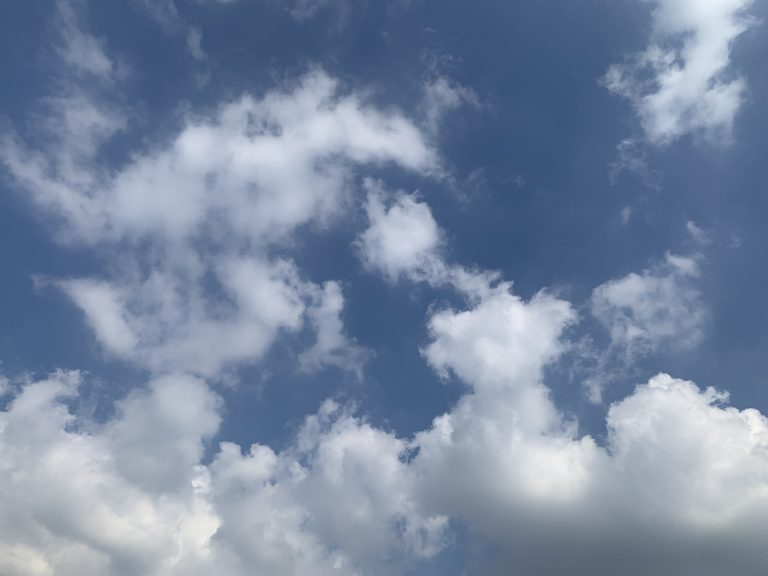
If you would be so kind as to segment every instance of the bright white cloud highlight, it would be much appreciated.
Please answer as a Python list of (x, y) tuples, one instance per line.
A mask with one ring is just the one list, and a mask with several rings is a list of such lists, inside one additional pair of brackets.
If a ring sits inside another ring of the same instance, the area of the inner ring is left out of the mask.
[(654, 144), (667, 144), (687, 134), (701, 136), (718, 143), (727, 142), (731, 137), (734, 119), (745, 98), (746, 82), (731, 69), (731, 48), (733, 43), (753, 22), (748, 13), (753, 0), (652, 0), (653, 29), (649, 47), (625, 64), (611, 66), (603, 80), (608, 89), (629, 99), (636, 111), (647, 139)]

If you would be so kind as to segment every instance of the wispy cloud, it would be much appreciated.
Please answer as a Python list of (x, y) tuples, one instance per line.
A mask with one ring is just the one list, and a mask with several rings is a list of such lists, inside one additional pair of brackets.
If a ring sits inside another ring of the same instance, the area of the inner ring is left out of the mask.
[(753, 0), (652, 0), (652, 35), (648, 47), (642, 52), (629, 58), (626, 62), (612, 66), (602, 80), (610, 91), (629, 99), (635, 109), (645, 136), (650, 143), (661, 145), (668, 144), (687, 134), (705, 138), (713, 143), (724, 144), (731, 139), (734, 120), (745, 98), (747, 83), (731, 67), (731, 49), (735, 40), (755, 22), (748, 13)]

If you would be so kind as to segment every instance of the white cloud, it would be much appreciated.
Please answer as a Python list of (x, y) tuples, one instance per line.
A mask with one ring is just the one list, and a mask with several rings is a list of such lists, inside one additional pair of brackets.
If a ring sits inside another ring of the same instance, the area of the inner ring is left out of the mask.
[(129, 356), (133, 352), (137, 343), (136, 336), (126, 320), (123, 305), (117, 292), (114, 287), (108, 284), (89, 280), (76, 280), (60, 283), (62, 288), (85, 313), (89, 324), (107, 350), (113, 354)]
[(439, 75), (425, 82), (422, 106), (426, 125), (433, 133), (438, 131), (444, 115), (464, 105), (479, 106), (479, 98), (473, 90), (461, 85), (445, 76)]
[[(287, 246), (295, 228), (308, 224), (325, 225), (338, 216), (355, 192), (354, 171), (368, 165), (392, 164), (429, 175), (437, 170), (436, 156), (419, 129), (396, 111), (384, 113), (366, 104), (357, 94), (342, 94), (336, 82), (321, 71), (312, 71), (286, 91), (273, 91), (258, 99), (248, 96), (222, 105), (210, 117), (191, 116), (170, 143), (140, 152), (118, 172), (110, 171), (98, 158), (99, 147), (125, 125), (125, 117), (73, 84), (73, 96), (61, 100), (43, 121), (54, 136), (50, 149), (29, 150), (15, 134), (4, 134), (1, 158), (18, 185), (29, 192), (35, 202), (62, 222), (62, 237), (75, 244), (98, 245), (101, 251), (119, 254), (108, 278), (72, 280), (61, 284), (83, 310), (98, 340), (111, 352), (157, 371), (189, 371), (210, 376), (235, 364), (258, 360), (282, 331), (296, 332), (304, 327), (307, 310), (314, 326), (323, 330), (322, 340), (306, 358), (305, 366), (343, 365), (358, 371), (363, 357), (350, 345), (345, 350), (328, 340), (333, 330), (311, 301), (322, 288), (302, 279), (291, 261), (266, 257), (273, 246)], [(211, 281), (219, 293), (210, 293)]]
[[(159, 373), (180, 370), (214, 377), (223, 369), (241, 362), (259, 360), (280, 332), (296, 332), (304, 326), (305, 313), (316, 314), (315, 295), (321, 288), (300, 279), (297, 269), (291, 262), (278, 260), (271, 261), (246, 258), (231, 258), (199, 271), (155, 269), (148, 278), (126, 276), (115, 282), (76, 280), (63, 283), (64, 288), (86, 315), (97, 339), (107, 350), (135, 361)], [(319, 365), (329, 361), (323, 354), (342, 354), (341, 348), (330, 346), (326, 349), (314, 349), (315, 362)], [(214, 274), (221, 291), (212, 294), (205, 286), (205, 274)], [(328, 326), (318, 325), (327, 337)]]
[[(333, 318), (332, 301), (316, 302), (324, 288), (303, 278), (288, 256), (273, 258), (269, 255), (278, 247), (284, 254), (297, 227), (326, 227), (348, 207), (357, 189), (357, 173), (369, 167), (393, 166), (430, 176), (441, 173), (437, 156), (424, 133), (396, 109), (377, 110), (356, 92), (343, 91), (335, 80), (320, 70), (312, 70), (291, 84), (258, 97), (244, 95), (203, 114), (188, 114), (175, 134), (134, 152), (116, 169), (101, 153), (106, 144), (128, 125), (129, 112), (114, 103), (122, 81), (100, 42), (81, 28), (82, 15), (64, 0), (58, 4), (62, 26), (62, 89), (56, 97), (44, 100), (37, 124), (47, 138), (35, 149), (10, 129), (0, 132), (0, 159), (17, 185), (59, 225), (58, 235), (65, 243), (96, 248), (112, 261), (107, 275), (58, 283), (83, 311), (97, 339), (111, 353), (159, 372), (187, 371), (211, 377), (240, 363), (257, 361), (282, 332), (300, 332), (307, 324), (321, 331), (315, 347), (303, 357), (304, 368), (337, 365), (359, 372), (364, 356), (351, 340), (342, 345), (343, 330)], [(179, 16), (172, 1), (153, 5), (162, 15)], [(98, 83), (82, 74), (98, 74)]]
[[(604, 446), (578, 432), (578, 424), (559, 411), (545, 382), (546, 369), (569, 346), (562, 333), (576, 318), (571, 304), (542, 292), (525, 302), (492, 276), (477, 274), (469, 284), (466, 308), (431, 311), (424, 357), (441, 376), (458, 375), (470, 388), (457, 404), (409, 441), (376, 427), (330, 401), (307, 419), (293, 440), (281, 453), (257, 444), (245, 452), (235, 444), (223, 443), (206, 465), (201, 450), (218, 429), (222, 403), (200, 380), (182, 376), (160, 378), (118, 402), (114, 417), (98, 425), (67, 407), (81, 376), (66, 372), (23, 386), (0, 415), (0, 558), (9, 574), (82, 573), (164, 575), (209, 573), (299, 575), (404, 574), (451, 544), (452, 526), (458, 524), (501, 553), (474, 560), (478, 572), (552, 576), (568, 569), (592, 573), (715, 575), (753, 576), (768, 560), (761, 536), (768, 527), (768, 420), (757, 411), (728, 408), (725, 394), (660, 374), (608, 409)], [(688, 275), (697, 270), (691, 260), (671, 256), (667, 265)], [(621, 550), (621, 558), (605, 550)]]
[(641, 53), (624, 64), (611, 66), (603, 80), (608, 89), (629, 99), (635, 108), (647, 139), (653, 144), (667, 144), (687, 134), (701, 135), (715, 142), (727, 142), (731, 137), (734, 119), (745, 98), (746, 82), (731, 71), (731, 49), (733, 42), (753, 23), (747, 12), (753, 4), (753, 0), (652, 0), (653, 31), (649, 46)]
[(111, 77), (115, 70), (114, 63), (107, 55), (100, 40), (83, 30), (79, 22), (79, 17), (72, 3), (66, 0), (56, 0), (56, 18), (55, 23), (60, 40), (57, 49), (63, 61), (70, 67), (80, 73), (86, 73), (98, 78), (107, 79)]
[[(39, 202), (62, 214), (73, 231), (82, 241), (137, 239), (156, 233), (172, 240), (184, 240), (211, 227), (213, 222), (229, 224), (231, 232), (259, 242), (269, 235), (280, 236), (299, 225), (331, 216), (351, 192), (349, 165), (394, 163), (408, 169), (427, 173), (437, 169), (435, 155), (418, 129), (398, 112), (383, 113), (365, 104), (356, 94), (342, 95), (336, 82), (320, 70), (306, 75), (289, 91), (273, 91), (258, 99), (247, 96), (223, 105), (210, 117), (191, 117), (168, 146), (160, 146), (138, 155), (121, 171), (112, 176), (92, 160), (99, 145), (116, 131), (117, 123), (105, 121), (96, 102), (69, 101), (71, 115), (52, 115), (45, 121), (81, 144), (75, 147), (76, 158), (64, 157), (66, 161), (91, 162), (85, 183), (62, 168), (52, 149), (44, 155), (27, 151), (17, 139), (5, 138), (2, 157), (13, 177), (36, 192)], [(85, 136), (73, 128), (85, 124), (89, 129)]]
[(281, 454), (256, 444), (244, 455), (238, 445), (221, 444), (209, 466), (202, 463), (203, 446), (219, 428), (220, 400), (202, 381), (176, 375), (156, 380), (146, 389), (136, 390), (118, 404), (115, 417), (101, 425), (77, 415), (66, 403), (75, 395), (82, 376), (76, 373), (56, 373), (47, 380), (27, 383), (0, 414), (0, 566), (4, 575), (54, 574), (63, 576), (87, 573), (124, 575), (241, 574), (330, 575), (385, 574), (402, 560), (433, 555), (439, 548), (446, 519), (422, 516), (408, 495), (413, 479), (401, 456), (406, 444), (327, 403), (304, 424), (295, 444)]
[(623, 349), (630, 355), (652, 352), (662, 347), (690, 348), (701, 341), (706, 323), (707, 313), (700, 293), (693, 282), (699, 275), (699, 264), (695, 259), (667, 254), (665, 261), (639, 274), (631, 273), (622, 278), (604, 283), (593, 291), (591, 302), (592, 312), (610, 332), (612, 344)]
[(389, 199), (380, 182), (369, 180), (365, 184), (368, 194), (366, 208), (369, 226), (358, 240), (358, 245), (363, 262), (368, 268), (382, 272), (390, 281), (395, 281), (402, 276), (413, 277), (429, 276), (438, 273), (436, 269), (443, 267), (439, 252), (442, 242), (442, 233), (433, 217), (429, 206), (414, 197), (400, 193)]
[[(449, 369), (471, 385), (473, 391), (413, 441), (419, 452), (413, 463), (422, 482), (417, 489), (424, 509), (464, 522), (482, 539), (502, 551), (495, 559), (478, 560), (483, 573), (562, 574), (566, 568), (580, 573), (677, 574), (754, 574), (768, 559), (757, 535), (765, 529), (768, 505), (768, 420), (754, 410), (741, 411), (725, 406), (726, 396), (662, 374), (610, 408), (607, 419), (608, 435), (606, 446), (600, 446), (589, 436), (579, 437), (576, 425), (558, 411), (543, 380), (543, 368), (563, 350), (561, 331), (574, 317), (568, 303), (540, 295), (527, 304), (506, 291), (502, 291), (464, 312), (438, 312), (430, 321), (432, 341), (424, 354), (438, 371)], [(717, 548), (712, 558), (706, 555), (710, 545)], [(620, 559), (605, 550), (622, 550)]]
[[(125, 125), (123, 112), (107, 107), (84, 86), (73, 86), (44, 124), (55, 136), (49, 149), (30, 151), (16, 135), (4, 134), (1, 156), (11, 174), (39, 205), (59, 217), (70, 242), (100, 249), (114, 260), (102, 279), (65, 279), (59, 284), (82, 310), (105, 349), (166, 374), (131, 392), (98, 422), (78, 410), (77, 393), (83, 375), (60, 372), (40, 381), (0, 385), (10, 399), (0, 410), (0, 574), (198, 576), (206, 575), (347, 576), (412, 573), (450, 544), (456, 523), (500, 552), (471, 572), (546, 576), (567, 573), (702, 576), (755, 576), (768, 564), (764, 535), (768, 530), (768, 421), (758, 411), (729, 408), (725, 394), (660, 374), (608, 409), (604, 443), (579, 432), (579, 423), (560, 412), (546, 383), (546, 370), (570, 346), (563, 332), (577, 320), (572, 304), (545, 292), (523, 300), (497, 275), (445, 263), (443, 236), (427, 204), (410, 195), (386, 195), (381, 186), (368, 182), (368, 227), (357, 244), (365, 264), (387, 276), (454, 288), (464, 302), (429, 310), (424, 358), (441, 377), (457, 376), (468, 386), (463, 398), (414, 438), (401, 438), (329, 400), (310, 416), (281, 452), (263, 445), (210, 444), (219, 432), (224, 406), (205, 382), (177, 371), (218, 376), (227, 366), (258, 359), (278, 336), (313, 324), (317, 341), (299, 359), (312, 368), (333, 364), (356, 369), (360, 352), (340, 321), (344, 301), (338, 282), (309, 282), (288, 257), (275, 257), (274, 248), (287, 249), (297, 227), (328, 224), (353, 197), (356, 169), (387, 164), (428, 175), (438, 170), (435, 154), (421, 132), (399, 112), (376, 110), (355, 93), (345, 93), (323, 72), (313, 72), (293, 87), (222, 104), (212, 114), (187, 117), (178, 133), (162, 145), (148, 146), (115, 173), (99, 160), (99, 147)], [(705, 315), (694, 281), (699, 272), (696, 259), (669, 255), (664, 263), (597, 287), (591, 301), (593, 312), (608, 328), (613, 345), (629, 357), (675, 344), (688, 347), (700, 338)]]
[(433, 342), (424, 349), (424, 356), (431, 366), (445, 377), (450, 370), (471, 386), (495, 389), (515, 386), (519, 382), (529, 383), (537, 378), (544, 364), (559, 352), (557, 337), (564, 326), (576, 318), (569, 304), (543, 293), (538, 294), (529, 302), (525, 302), (511, 292), (511, 285), (503, 283), (489, 291), (471, 310), (458, 312), (450, 309), (437, 312), (430, 317), (428, 325)]
[[(704, 337), (709, 318), (709, 313), (697, 284), (700, 273), (698, 256), (686, 257), (667, 253), (665, 259), (640, 273), (631, 273), (621, 278), (609, 281), (593, 289), (589, 310), (611, 337), (606, 350), (592, 349), (590, 360), (594, 363), (585, 378), (584, 386), (590, 400), (596, 403), (602, 402), (602, 392), (613, 380), (632, 377), (635, 363), (642, 358), (663, 351), (685, 351), (695, 348)], [(589, 356), (580, 350), (576, 355)]]
[[(192, 487), (164, 496), (152, 496), (121, 476), (117, 469), (121, 465), (132, 466), (110, 444), (110, 433), (84, 430), (89, 424), (78, 419), (66, 406), (66, 400), (76, 394), (80, 376), (76, 373), (59, 373), (47, 380), (27, 384), (0, 416), (0, 452), (2, 456), (0, 543), (3, 573), (18, 574), (146, 574), (173, 556), (181, 545), (195, 551), (195, 542), (182, 540), (194, 536), (191, 524), (197, 523), (202, 531), (216, 529), (206, 524), (206, 513)], [(165, 385), (176, 386), (186, 402), (204, 401), (209, 393), (193, 381), (161, 382), (134, 400), (136, 409), (151, 408), (157, 415), (161, 415)], [(144, 450), (153, 450), (152, 442), (159, 441), (165, 448), (160, 458), (186, 465), (185, 444), (176, 445), (172, 435), (146, 442), (146, 432), (133, 429)], [(189, 434), (184, 440), (194, 446), (201, 442), (199, 425), (193, 421), (181, 427), (163, 422), (150, 422), (155, 431)], [(125, 420), (142, 415), (127, 410), (111, 424), (117, 431), (131, 424)], [(177, 423), (185, 418), (177, 397), (171, 410), (165, 410), (166, 417), (175, 409)], [(133, 468), (139, 481), (154, 474), (156, 470)], [(178, 473), (187, 474), (194, 471), (186, 467)]]
[(356, 247), (362, 263), (370, 270), (380, 272), (390, 283), (402, 278), (415, 282), (424, 282), (436, 287), (441, 286), (453, 288), (464, 297), (474, 302), (499, 291), (499, 274), (445, 262), (444, 253), (445, 233), (437, 224), (428, 203), (419, 200), (417, 194), (393, 193), (386, 190), (381, 182), (368, 179), (365, 184), (368, 193), (366, 205), (368, 228), (356, 239)]
[(299, 355), (299, 361), (302, 369), (309, 371), (315, 371), (325, 366), (335, 366), (355, 374), (361, 380), (363, 367), (371, 352), (361, 347), (352, 339), (345, 334), (341, 316), (344, 306), (344, 297), (338, 282), (327, 282), (315, 298), (315, 305), (309, 310), (309, 315), (317, 336), (314, 345)]

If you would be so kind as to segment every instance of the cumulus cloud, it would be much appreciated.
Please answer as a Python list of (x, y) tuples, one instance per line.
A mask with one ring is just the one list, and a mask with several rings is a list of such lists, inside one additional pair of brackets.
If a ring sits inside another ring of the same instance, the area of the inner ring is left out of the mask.
[(506, 284), (494, 285), (464, 308), (432, 311), (424, 357), (442, 376), (457, 375), (469, 388), (461, 401), (410, 440), (376, 427), (330, 400), (302, 424), (293, 441), (280, 453), (257, 443), (246, 450), (225, 441), (204, 461), (202, 451), (219, 428), (222, 401), (202, 381), (184, 376), (166, 376), (118, 401), (114, 416), (104, 423), (93, 422), (70, 407), (82, 376), (66, 372), (20, 386), (0, 415), (0, 544), (3, 570), (10, 574), (75, 574), (90, 569), (105, 574), (205, 574), (213, 570), (233, 574), (401, 574), (434, 556), (451, 543), (453, 526), (464, 525), (474, 537), (501, 551), (476, 560), (484, 573), (560, 574), (565, 567), (600, 574), (622, 570), (629, 575), (665, 573), (753, 576), (768, 560), (760, 537), (768, 527), (768, 420), (757, 411), (728, 407), (725, 393), (660, 374), (608, 409), (604, 444), (578, 433), (578, 424), (558, 410), (546, 385), (545, 370), (564, 350), (563, 330), (576, 319), (571, 304), (543, 293), (525, 302)]
[(610, 332), (612, 344), (621, 348), (629, 355), (648, 353), (669, 346), (681, 348), (689, 348), (699, 343), (703, 336), (707, 315), (700, 293), (693, 282), (699, 275), (699, 263), (693, 258), (667, 254), (665, 261), (641, 273), (631, 273), (624, 277), (598, 286), (593, 292), (591, 302), (592, 312)]
[[(579, 436), (577, 423), (559, 412), (545, 383), (543, 369), (564, 350), (563, 330), (576, 316), (568, 303), (542, 294), (526, 303), (513, 295), (506, 286), (464, 311), (435, 312), (429, 323), (432, 343), (425, 349), (425, 357), (439, 372), (452, 371), (472, 388), (451, 412), (436, 418), (431, 428), (415, 436), (418, 455), (413, 462), (423, 483), (417, 488), (426, 509), (463, 522), (498, 552), (479, 562), (484, 573), (561, 574), (566, 568), (581, 573), (678, 574), (756, 574), (768, 559), (756, 542), (764, 524), (768, 495), (764, 488), (768, 469), (768, 420), (756, 411), (727, 407), (727, 395), (661, 374), (609, 409), (607, 420), (608, 438), (603, 446), (589, 436)], [(740, 541), (734, 534), (747, 535), (748, 544)]]
[[(417, 470), (419, 499), (427, 513), (444, 515), (465, 526), (487, 547), (475, 567), (485, 573), (554, 575), (570, 569), (585, 573), (670, 574), (756, 574), (767, 559), (755, 539), (768, 498), (764, 486), (768, 464), (768, 421), (756, 411), (728, 408), (726, 394), (661, 374), (609, 409), (606, 422), (608, 435), (604, 443), (578, 433), (578, 422), (559, 411), (545, 381), (545, 369), (573, 344), (563, 339), (564, 330), (577, 320), (571, 304), (542, 292), (527, 302), (514, 295), (511, 285), (492, 275), (447, 265), (441, 261), (440, 282), (449, 283), (466, 297), (467, 309), (434, 310), (428, 321), (430, 343), (422, 349), (426, 361), (444, 378), (455, 375), (468, 385), (469, 391), (452, 410), (436, 418), (430, 428), (416, 435), (411, 445), (417, 455), (410, 464)], [(596, 288), (591, 309), (610, 331), (611, 349), (627, 373), (638, 356), (661, 348), (693, 346), (701, 338), (707, 314), (694, 282), (700, 273), (698, 259), (668, 254), (665, 260), (640, 274), (632, 274)], [(737, 447), (732, 461), (722, 448), (732, 441)], [(692, 481), (702, 490), (690, 499), (686, 491)], [(747, 544), (725, 534), (750, 535)]]
[[(486, 552), (471, 565), (486, 574), (555, 575), (567, 568), (592, 573), (715, 575), (754, 576), (768, 560), (761, 536), (768, 527), (768, 419), (756, 411), (728, 407), (726, 394), (661, 374), (608, 408), (604, 441), (580, 433), (578, 423), (557, 408), (546, 382), (546, 370), (569, 345), (563, 334), (577, 320), (572, 304), (544, 292), (524, 301), (494, 275), (457, 268), (449, 274), (465, 303), (429, 312), (424, 358), (442, 378), (459, 377), (468, 389), (456, 405), (411, 439), (374, 426), (350, 410), (328, 400), (306, 420), (282, 452), (257, 444), (247, 449), (223, 441), (208, 460), (203, 455), (221, 420), (222, 402), (202, 381), (186, 376), (166, 376), (128, 394), (105, 423), (93, 422), (69, 406), (82, 376), (66, 372), (20, 386), (0, 415), (0, 544), (3, 570), (10, 574), (83, 573), (163, 575), (204, 573), (304, 575), (405, 574), (450, 546), (456, 526), (463, 526)], [(696, 261), (669, 255), (665, 274), (648, 271), (605, 291), (611, 304), (624, 305), (618, 296), (649, 285), (653, 294), (668, 295), (668, 276), (697, 274)], [(323, 289), (332, 316), (338, 312), (337, 285)], [(646, 334), (668, 338), (668, 331), (648, 328), (647, 315), (639, 314)], [(623, 342), (631, 331), (619, 330)]]
[[(441, 378), (457, 378), (465, 384), (464, 396), (423, 430), (407, 439), (332, 401), (325, 401), (278, 450), (258, 443), (246, 447), (217, 439), (225, 412), (221, 397), (198, 375), (217, 377), (226, 367), (259, 359), (279, 335), (312, 327), (316, 340), (297, 360), (307, 370), (333, 365), (358, 372), (366, 354), (344, 328), (341, 284), (308, 280), (286, 253), (298, 228), (327, 225), (352, 202), (359, 170), (386, 165), (429, 176), (440, 170), (434, 151), (421, 131), (398, 111), (375, 109), (356, 93), (346, 93), (326, 74), (315, 70), (287, 88), (225, 102), (207, 114), (189, 115), (164, 143), (146, 146), (116, 169), (100, 159), (100, 147), (125, 126), (125, 112), (106, 104), (89, 84), (95, 74), (105, 86), (116, 80), (100, 42), (85, 35), (60, 52), (74, 72), (67, 90), (43, 119), (51, 144), (35, 149), (14, 133), (4, 131), (0, 157), (20, 188), (60, 224), (65, 241), (98, 250), (112, 260), (101, 277), (53, 280), (80, 309), (106, 351), (150, 368), (156, 375), (118, 400), (97, 419), (79, 408), (80, 372), (57, 372), (45, 378), (0, 383), (0, 571), (9, 575), (194, 576), (198, 575), (355, 576), (417, 573), (467, 531), (483, 556), (469, 560), (473, 573), (549, 576), (567, 573), (702, 576), (757, 576), (768, 564), (764, 535), (768, 529), (768, 420), (756, 410), (731, 408), (725, 393), (661, 373), (607, 409), (604, 439), (583, 434), (577, 421), (558, 408), (547, 382), (547, 371), (572, 344), (566, 334), (578, 319), (573, 304), (545, 291), (523, 299), (499, 275), (447, 262), (444, 237), (427, 203), (415, 195), (388, 193), (382, 183), (366, 181), (368, 227), (356, 242), (363, 263), (391, 280), (404, 279), (455, 290), (456, 301), (429, 308), (422, 357)], [(697, 258), (668, 255), (664, 262), (597, 287), (590, 308), (609, 334), (611, 347), (625, 362), (670, 346), (690, 347), (700, 340), (706, 316), (695, 281), (700, 272)]]
[[(10, 130), (3, 132), (0, 156), (14, 182), (60, 225), (60, 238), (71, 244), (94, 246), (114, 257), (109, 274), (100, 278), (71, 279), (58, 283), (85, 314), (96, 337), (110, 353), (160, 372), (186, 371), (211, 376), (239, 363), (258, 360), (280, 334), (314, 326), (323, 333), (304, 361), (304, 368), (337, 365), (359, 372), (363, 355), (331, 320), (334, 305), (317, 297), (323, 286), (305, 280), (288, 257), (271, 258), (272, 248), (287, 245), (298, 226), (325, 226), (339, 215), (356, 191), (355, 172), (367, 166), (392, 165), (427, 175), (438, 171), (436, 155), (419, 129), (396, 110), (381, 111), (367, 104), (359, 94), (342, 92), (335, 79), (316, 69), (283, 90), (275, 90), (258, 98), (247, 95), (223, 104), (209, 114), (185, 117), (177, 134), (162, 143), (137, 152), (117, 171), (100, 156), (101, 147), (126, 126), (127, 112), (111, 104), (91, 82), (70, 74), (65, 95), (49, 101), (39, 123), (49, 133), (48, 144), (33, 148)], [(72, 22), (66, 36), (90, 38)], [(80, 42), (106, 57), (96, 40)], [(74, 17), (66, 3), (61, 3), (65, 15)], [(110, 66), (98, 70), (108, 74)]]
[(752, 0), (652, 0), (652, 37), (646, 49), (626, 62), (610, 67), (603, 81), (609, 90), (627, 98), (634, 106), (647, 140), (654, 144), (668, 144), (686, 134), (705, 137), (714, 142), (727, 142), (731, 137), (734, 119), (745, 98), (746, 82), (733, 71), (731, 65), (731, 48), (733, 43), (753, 22), (748, 13), (753, 4)]
[(415, 503), (408, 496), (412, 479), (401, 457), (405, 443), (328, 403), (302, 427), (295, 444), (281, 454), (255, 444), (244, 455), (239, 446), (223, 443), (208, 466), (202, 462), (203, 446), (219, 428), (221, 401), (202, 381), (182, 376), (168, 376), (134, 392), (118, 403), (115, 417), (102, 425), (88, 420), (67, 406), (83, 377), (77, 373), (57, 373), (45, 380), (27, 383), (0, 414), (0, 488), (0, 565), (4, 575), (73, 574), (157, 575), (222, 573), (237, 574), (385, 574), (393, 559), (431, 556), (439, 547), (445, 519), (421, 516)]
[(380, 182), (369, 180), (365, 184), (368, 193), (366, 205), (369, 226), (358, 240), (359, 251), (364, 264), (369, 268), (383, 273), (391, 282), (403, 276), (412, 278), (437, 274), (443, 267), (439, 252), (442, 244), (442, 233), (437, 224), (428, 205), (412, 195), (402, 194), (388, 195)]
[(626, 378), (634, 373), (634, 367), (638, 360), (661, 351), (673, 352), (687, 351), (696, 347), (704, 337), (709, 317), (709, 313), (698, 286), (701, 256), (677, 256), (668, 252), (664, 260), (639, 273), (633, 273), (604, 283), (594, 289), (590, 301), (590, 311), (610, 337), (609, 344), (606, 350), (592, 350), (594, 365), (587, 376), (584, 385), (590, 400), (596, 403), (601, 401), (604, 388), (617, 378)]

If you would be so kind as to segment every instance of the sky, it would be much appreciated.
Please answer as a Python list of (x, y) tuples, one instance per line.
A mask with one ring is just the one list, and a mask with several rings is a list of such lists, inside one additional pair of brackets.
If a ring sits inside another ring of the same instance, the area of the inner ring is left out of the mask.
[(768, 571), (768, 324), (764, 167), (768, 139), (767, 3), (757, 0), (428, 1), (424, 0), (28, 0), (0, 4), (0, 365), (0, 574), (4, 576), (196, 576), (496, 576), (764, 576)]

